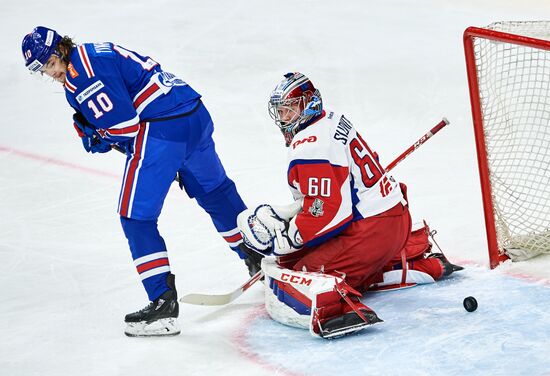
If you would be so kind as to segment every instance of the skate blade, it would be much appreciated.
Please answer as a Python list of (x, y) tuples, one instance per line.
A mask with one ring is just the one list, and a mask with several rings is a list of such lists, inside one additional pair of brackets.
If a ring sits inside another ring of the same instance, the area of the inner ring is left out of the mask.
[(133, 323), (127, 323), (127, 326), (124, 332), (127, 336), (132, 337), (150, 337), (173, 336), (180, 334), (181, 331), (178, 323), (176, 318), (166, 318), (164, 319), (160, 319), (150, 323), (148, 323), (145, 321)]
[(383, 322), (383, 320), (370, 323), (363, 323), (351, 326), (336, 330), (330, 331), (321, 331), (320, 336), (325, 339), (334, 339), (355, 333), (364, 329)]

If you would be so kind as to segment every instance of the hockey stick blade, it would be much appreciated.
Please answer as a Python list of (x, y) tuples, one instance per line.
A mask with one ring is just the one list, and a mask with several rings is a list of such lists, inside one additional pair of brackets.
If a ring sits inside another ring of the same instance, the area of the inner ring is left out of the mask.
[(263, 277), (263, 272), (259, 271), (241, 286), (234, 291), (226, 294), (212, 295), (214, 294), (202, 294), (196, 293), (188, 294), (180, 298), (180, 302), (194, 305), (215, 306), (225, 305), (237, 299), (241, 294), (247, 290), (255, 283)]

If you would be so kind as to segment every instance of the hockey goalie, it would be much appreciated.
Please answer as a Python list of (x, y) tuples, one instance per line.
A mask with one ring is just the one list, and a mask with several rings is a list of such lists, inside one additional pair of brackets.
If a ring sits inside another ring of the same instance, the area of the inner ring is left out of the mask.
[(372, 309), (361, 302), (362, 293), (370, 289), (389, 289), (433, 282), (463, 268), (449, 262), (441, 252), (433, 252), (427, 224), (412, 232), (405, 185), (394, 180), (379, 163), (377, 155), (357, 132), (349, 120), (342, 115), (324, 108), (320, 93), (306, 76), (300, 73), (288, 73), (272, 92), (269, 102), (270, 115), (283, 133), (288, 151), (288, 182), (295, 201), (286, 207), (264, 204), (254, 209), (247, 209), (238, 216), (238, 225), (245, 241), (241, 248), (265, 275), (266, 310), (273, 319), (287, 325), (308, 329), (313, 336), (327, 338), (337, 337), (355, 332), (382, 321)]

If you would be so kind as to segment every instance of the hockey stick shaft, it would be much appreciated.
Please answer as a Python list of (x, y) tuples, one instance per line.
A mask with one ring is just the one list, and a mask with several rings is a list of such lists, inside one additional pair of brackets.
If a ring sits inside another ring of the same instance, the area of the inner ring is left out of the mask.
[(433, 136), (443, 128), (450, 123), (445, 117), (440, 122), (418, 140), (406, 150), (401, 154), (392, 162), (385, 168), (387, 172), (391, 170), (398, 164), (402, 161), (409, 155), (417, 149), (429, 139)]
[[(239, 297), (263, 276), (263, 272), (259, 271), (241, 286), (234, 291), (229, 293), (216, 295), (208, 294), (189, 294), (180, 298), (180, 302), (196, 305), (216, 306), (230, 303)], [(386, 168), (386, 172), (390, 171), (408, 156), (444, 127), (450, 123), (445, 117), (440, 122), (418, 140), (389, 164)]]
[(228, 304), (236, 299), (252, 286), (252, 285), (263, 277), (263, 273), (261, 270), (258, 272), (236, 290), (230, 293), (217, 295), (201, 294), (193, 293), (195, 294), (188, 294), (180, 298), (180, 302), (189, 304), (198, 305), (215, 306)]

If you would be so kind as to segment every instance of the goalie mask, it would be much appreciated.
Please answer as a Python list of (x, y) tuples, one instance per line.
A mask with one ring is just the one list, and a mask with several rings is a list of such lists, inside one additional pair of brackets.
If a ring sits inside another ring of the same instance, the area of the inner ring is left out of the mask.
[(271, 94), (268, 105), (270, 116), (274, 119), (276, 124), (284, 135), (286, 146), (289, 146), (295, 134), (309, 125), (318, 116), (322, 113), (322, 101), (320, 92), (317, 90), (309, 79), (301, 73), (296, 72), (285, 74), (283, 79), (276, 87)]
[(30, 33), (25, 36), (22, 42), (22, 51), (26, 67), (32, 72), (41, 72), (44, 66), (52, 54), (59, 56), (56, 50), (57, 45), (62, 39), (60, 35), (54, 30), (42, 26), (38, 26)]

